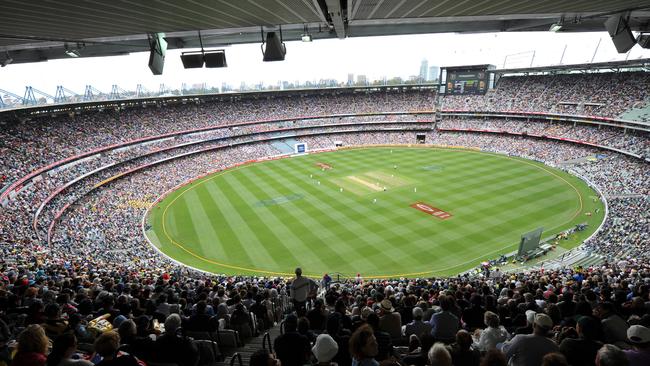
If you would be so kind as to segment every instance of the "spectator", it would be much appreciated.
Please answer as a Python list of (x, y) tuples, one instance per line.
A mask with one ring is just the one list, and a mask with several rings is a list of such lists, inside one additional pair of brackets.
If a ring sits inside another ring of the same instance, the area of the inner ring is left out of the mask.
[(98, 360), (94, 365), (101, 366), (139, 366), (138, 360), (133, 356), (127, 353), (121, 352), (119, 350), (120, 339), (118, 333), (114, 331), (108, 331), (103, 333), (95, 340), (94, 347), (96, 354), (94, 358)]
[(428, 353), (429, 364), (432, 366), (452, 366), (452, 360), (451, 356), (449, 352), (443, 343), (437, 342), (431, 348)]
[(137, 328), (135, 322), (129, 319), (123, 322), (119, 325), (118, 332), (121, 341), (120, 350), (128, 353), (139, 359), (146, 360), (150, 359), (155, 346), (155, 342), (149, 335), (141, 336), (137, 335)]
[(317, 337), (315, 344), (312, 348), (312, 352), (318, 363), (318, 365), (327, 366), (333, 365), (336, 366), (336, 364), (331, 362), (335, 357), (338, 353), (338, 345), (334, 339), (327, 334), (322, 334)]
[(389, 334), (393, 340), (400, 340), (402, 333), (401, 329), (402, 329), (401, 317), (399, 313), (395, 311), (392, 304), (390, 300), (385, 299), (380, 302), (379, 311), (379, 328), (380, 330)]
[(454, 366), (478, 366), (481, 358), (481, 354), (479, 350), (474, 348), (472, 344), (473, 342), (470, 333), (465, 330), (459, 330), (456, 335), (456, 342), (451, 345), (450, 350), (452, 358), (452, 362)]
[(491, 349), (493, 350), (488, 351), (482, 360), (479, 366), (507, 366), (508, 364), (506, 357), (502, 351), (495, 349)]
[(167, 317), (164, 324), (165, 328), (165, 333), (158, 337), (155, 342), (152, 356), (154, 360), (160, 362), (175, 363), (181, 366), (194, 366), (198, 360), (198, 350), (196, 345), (187, 337), (183, 336), (182, 321), (178, 314), (172, 314)]
[(610, 344), (606, 344), (598, 351), (596, 359), (596, 366), (629, 366), (629, 361), (625, 354), (621, 349), (614, 345)]
[(314, 301), (313, 308), (307, 312), (307, 318), (309, 321), (311, 331), (312, 330), (319, 333), (323, 331), (325, 328), (327, 318), (325, 310), (323, 306), (323, 302), (320, 298)]
[(569, 364), (567, 360), (563, 354), (559, 353), (549, 353), (544, 356), (542, 360), (542, 366), (569, 366)]
[(18, 340), (17, 351), (11, 363), (12, 366), (45, 366), (47, 358), (46, 357), (49, 342), (44, 330), (40, 325), (31, 324), (19, 334)]
[(375, 357), (377, 361), (382, 361), (390, 357), (393, 353), (393, 348), (392, 339), (388, 333), (384, 332), (379, 329), (379, 316), (375, 313), (368, 314), (367, 323), (373, 330), (376, 341), (378, 345), (378, 352)]
[(603, 332), (603, 342), (616, 345), (620, 347), (627, 347), (627, 330), (629, 326), (625, 320), (619, 315), (615, 313), (614, 306), (611, 302), (604, 302), (599, 304), (594, 313), (601, 321)]
[(431, 332), (432, 336), (438, 341), (442, 342), (451, 343), (455, 340), (455, 336), (459, 328), (459, 319), (450, 310), (452, 306), (451, 301), (447, 296), (441, 295), (438, 300), (439, 300), (442, 311), (438, 313), (434, 313), (431, 318), (430, 323), (432, 329)]
[(559, 352), (559, 348), (548, 336), (549, 331), (553, 328), (553, 323), (550, 317), (544, 313), (540, 313), (535, 315), (533, 335), (517, 335), (504, 347), (506, 351), (506, 359), (514, 366), (532, 366), (541, 364), (544, 355), (555, 352)]
[(282, 366), (302, 366), (308, 361), (310, 352), (310, 344), (306, 337), (297, 332), (298, 318), (292, 314), (286, 317), (284, 323), (284, 333), (277, 337), (274, 341), (274, 350)]
[(349, 366), (351, 363), (351, 357), (349, 353), (349, 340), (350, 338), (349, 333), (344, 332), (341, 327), (342, 325), (340, 313), (334, 313), (329, 315), (327, 322), (327, 334), (331, 336), (336, 341), (338, 348), (337, 355), (333, 358), (333, 362), (337, 363), (340, 366)]
[(352, 366), (379, 366), (379, 363), (375, 359), (375, 357), (378, 353), (378, 344), (372, 329), (369, 325), (362, 325), (351, 336), (349, 345), (350, 349), (350, 353), (352, 356)]
[(185, 323), (184, 329), (188, 331), (195, 331), (202, 332), (200, 331), (215, 332), (218, 325), (217, 320), (211, 316), (206, 313), (207, 305), (206, 300), (199, 300), (196, 305), (195, 313), (188, 318)]
[(272, 353), (265, 349), (261, 349), (254, 352), (251, 356), (249, 366), (280, 366), (279, 362)]
[(600, 322), (592, 317), (588, 316), (583, 316), (577, 320), (576, 329), (579, 338), (565, 338), (560, 345), (560, 350), (567, 359), (568, 363), (573, 366), (592, 366), (595, 362), (596, 354), (603, 344), (597, 340), (600, 332)]
[(77, 340), (73, 333), (67, 333), (60, 336), (54, 340), (51, 350), (47, 357), (47, 366), (93, 366), (92, 362), (76, 357), (77, 346)]
[(629, 342), (633, 345), (633, 349), (624, 351), (629, 361), (630, 366), (650, 365), (650, 328), (640, 325), (632, 325), (627, 331)]
[(295, 273), (296, 277), (291, 284), (290, 291), (291, 298), (293, 302), (295, 310), (299, 316), (305, 315), (306, 307), (305, 309), (305, 304), (310, 293), (312, 285), (310, 279), (302, 276), (302, 268), (296, 268)]
[(504, 342), (509, 338), (509, 334), (504, 327), (500, 325), (498, 315), (490, 311), (486, 311), (484, 317), (485, 324), (487, 328), (481, 332), (477, 347), (480, 351), (486, 352), (491, 349), (496, 348), (497, 344)]
[(526, 326), (524, 327), (520, 327), (515, 330), (515, 335), (522, 334), (532, 334), (533, 332), (533, 326), (534, 320), (536, 313), (534, 310), (526, 310), (525, 312), (526, 322)]
[(419, 339), (425, 334), (429, 334), (431, 331), (431, 325), (427, 322), (422, 321), (424, 313), (421, 307), (416, 306), (415, 308), (414, 306), (412, 311), (413, 317), (413, 321), (408, 324), (404, 326), (404, 334), (407, 338), (411, 335), (416, 335)]

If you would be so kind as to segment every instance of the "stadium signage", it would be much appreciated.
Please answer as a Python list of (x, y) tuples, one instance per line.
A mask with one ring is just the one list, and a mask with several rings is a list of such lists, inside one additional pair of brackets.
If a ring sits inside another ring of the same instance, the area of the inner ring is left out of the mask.
[(427, 204), (422, 202), (417, 202), (410, 205), (412, 207), (418, 210), (438, 218), (442, 220), (445, 220), (452, 217), (453, 215), (449, 213)]

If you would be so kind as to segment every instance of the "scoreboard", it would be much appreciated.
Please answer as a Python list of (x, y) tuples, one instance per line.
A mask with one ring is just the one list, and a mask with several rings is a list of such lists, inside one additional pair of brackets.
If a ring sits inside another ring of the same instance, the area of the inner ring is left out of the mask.
[(490, 82), (490, 74), (487, 70), (495, 68), (491, 65), (478, 65), (472, 66), (448, 67), (443, 69), (446, 71), (445, 80), (445, 94), (450, 95), (470, 95), (485, 94), (489, 88)]

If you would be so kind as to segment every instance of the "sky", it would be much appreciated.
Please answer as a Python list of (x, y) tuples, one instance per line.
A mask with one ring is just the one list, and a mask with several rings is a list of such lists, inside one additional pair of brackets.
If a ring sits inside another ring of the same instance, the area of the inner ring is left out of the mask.
[(129, 55), (98, 58), (69, 58), (29, 64), (12, 64), (0, 69), (0, 88), (22, 96), (27, 85), (53, 95), (58, 84), (82, 95), (86, 84), (90, 84), (99, 90), (108, 93), (114, 83), (124, 90), (135, 90), (138, 83), (153, 91), (158, 91), (161, 82), (172, 89), (180, 89), (183, 82), (189, 86), (203, 83), (218, 87), (224, 82), (238, 88), (242, 82), (252, 85), (262, 82), (266, 85), (275, 85), (280, 81), (316, 81), (320, 79), (335, 79), (346, 82), (349, 73), (365, 75), (371, 80), (400, 76), (405, 79), (418, 74), (421, 61), (426, 58), (430, 66), (453, 66), (479, 64), (493, 64), (500, 68), (538, 66), (559, 65), (564, 50), (563, 64), (607, 61), (650, 57), (650, 51), (637, 45), (627, 54), (618, 54), (607, 32), (581, 33), (525, 32), (513, 33), (436, 34), (317, 40), (308, 44), (298, 41), (286, 42), (287, 54), (284, 62), (263, 62), (259, 43), (225, 47), (228, 67), (219, 69), (183, 69), (180, 59), (181, 50), (168, 50), (163, 75), (153, 76), (148, 68), (148, 52), (134, 53)]

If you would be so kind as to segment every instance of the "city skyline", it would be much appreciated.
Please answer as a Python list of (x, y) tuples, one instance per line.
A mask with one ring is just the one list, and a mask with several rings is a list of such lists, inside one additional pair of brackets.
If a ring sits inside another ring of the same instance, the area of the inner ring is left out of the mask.
[[(555, 65), (561, 61), (565, 64), (631, 59), (650, 57), (650, 51), (636, 46), (627, 54), (617, 54), (607, 32), (585, 33), (572, 33), (532, 32), (522, 33), (437, 34), (320, 40), (312, 42), (287, 42), (287, 58), (281, 62), (262, 62), (258, 44), (238, 45), (225, 48), (229, 68), (183, 70), (180, 60), (180, 50), (168, 51), (163, 76), (152, 76), (147, 66), (148, 52), (103, 58), (90, 58), (64, 59), (32, 64), (12, 64), (0, 69), (0, 89), (22, 96), (27, 85), (53, 96), (58, 85), (78, 94), (82, 94), (87, 85), (108, 94), (115, 84), (122, 90), (135, 91), (138, 84), (152, 92), (158, 91), (161, 84), (172, 90), (179, 90), (183, 86), (204, 85), (208, 88), (238, 89), (242, 86), (273, 86), (317, 84), (321, 81), (346, 85), (349, 74), (364, 76), (367, 83), (386, 80), (412, 80), (412, 76), (419, 77), (422, 59), (430, 65), (439, 67), (475, 64), (493, 64), (498, 68)], [(429, 76), (423, 80), (433, 81)]]

